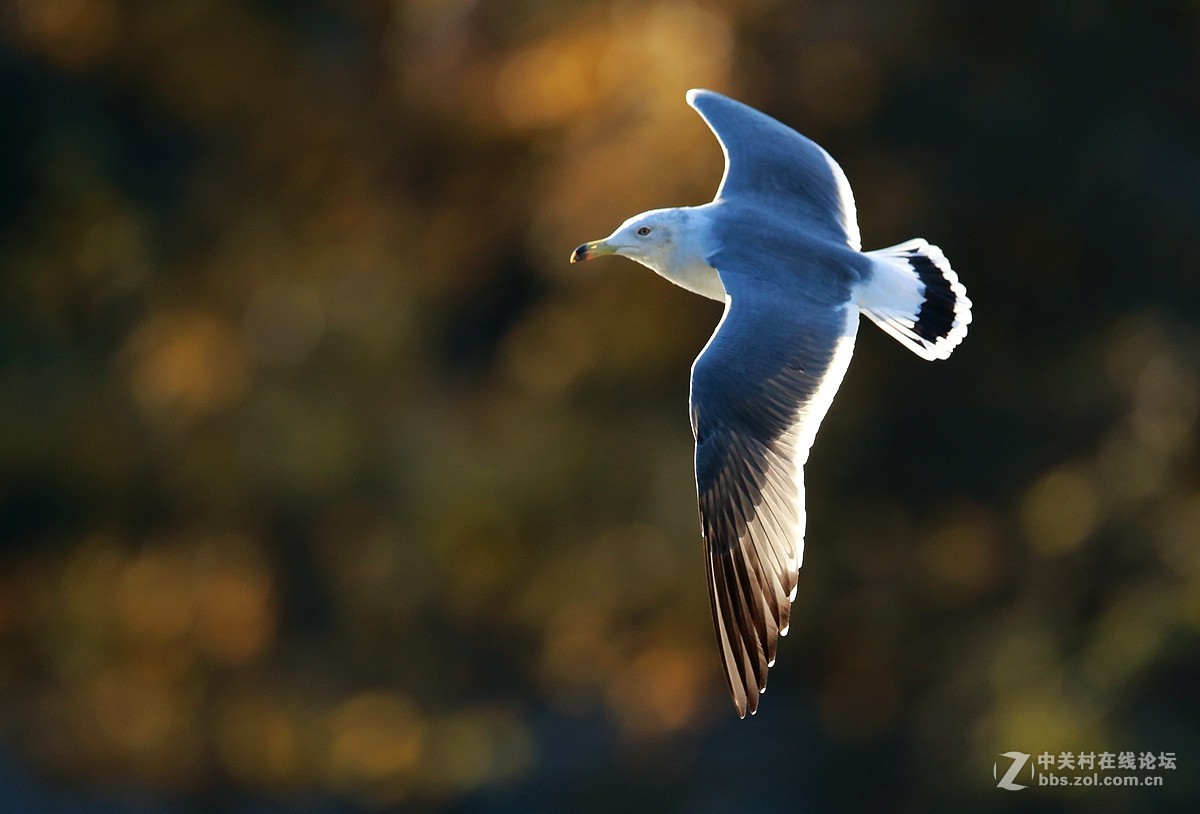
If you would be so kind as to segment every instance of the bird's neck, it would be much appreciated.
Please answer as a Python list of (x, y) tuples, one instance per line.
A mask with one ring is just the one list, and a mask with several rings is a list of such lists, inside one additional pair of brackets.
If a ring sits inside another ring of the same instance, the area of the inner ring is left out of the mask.
[(726, 293), (716, 269), (707, 262), (706, 257), (711, 253), (701, 236), (708, 234), (707, 223), (707, 212), (705, 207), (680, 207), (677, 212), (680, 222), (676, 228), (676, 239), (671, 253), (663, 258), (657, 258), (645, 264), (664, 278), (692, 292), (717, 301), (724, 301)]

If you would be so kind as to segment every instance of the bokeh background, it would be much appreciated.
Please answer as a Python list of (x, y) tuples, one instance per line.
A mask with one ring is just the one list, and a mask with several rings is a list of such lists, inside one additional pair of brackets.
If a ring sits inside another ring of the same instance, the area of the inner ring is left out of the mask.
[[(1194, 811), (1200, 791), (1200, 488), (1197, 434), (1200, 391), (1200, 4), (1189, 0), (1018, 2), (771, 0), (2, 0), (0, 25), (0, 812), (443, 812)], [(825, 144), (850, 175), (868, 248), (923, 235), (944, 247), (973, 296), (975, 324), (950, 361), (927, 365), (869, 325), (808, 466), (809, 543), (793, 622), (758, 717), (739, 722), (726, 695), (710, 625), (691, 474), (687, 373), (721, 310), (623, 259), (570, 267), (569, 250), (644, 208), (708, 201), (722, 172), (720, 150), (682, 95), (689, 86), (714, 87), (762, 108)], [(1179, 765), (1158, 789), (995, 789), (998, 752), (1174, 751)]]

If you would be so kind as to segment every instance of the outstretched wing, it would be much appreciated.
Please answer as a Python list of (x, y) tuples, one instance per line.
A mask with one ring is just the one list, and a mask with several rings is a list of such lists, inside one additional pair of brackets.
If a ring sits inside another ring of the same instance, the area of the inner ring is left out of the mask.
[(819, 145), (778, 121), (746, 105), (708, 90), (694, 89), (687, 92), (687, 101), (704, 119), (722, 146), (726, 164), (717, 199), (733, 195), (755, 197), (771, 196), (771, 205), (792, 213), (809, 232), (860, 250), (861, 241), (852, 191), (842, 169)]
[(733, 279), (722, 320), (692, 367), (691, 418), (696, 441), (696, 477), (713, 617), (728, 684), (739, 716), (757, 711), (759, 694), (765, 690), (768, 668), (774, 663), (778, 637), (786, 634), (802, 556), (805, 524), (803, 466), (818, 428), (843, 377), (852, 352), (859, 311), (851, 304), (811, 298), (781, 302), (778, 298), (740, 291)]

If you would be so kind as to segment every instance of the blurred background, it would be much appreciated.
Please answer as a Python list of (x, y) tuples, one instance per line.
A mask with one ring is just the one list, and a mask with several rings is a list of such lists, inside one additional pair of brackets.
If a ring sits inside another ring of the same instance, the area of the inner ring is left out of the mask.
[[(1200, 472), (1196, 426), (1200, 403), (1200, 2), (1177, 0), (984, 3), (943, 0), (508, 0), (0, 0), (0, 812), (445, 812), (1194, 811), (1200, 790)], [(568, 266), (570, 250), (645, 208), (709, 201), (723, 169), (719, 147), (682, 97), (692, 86), (713, 87), (763, 109), (824, 144), (851, 178), (868, 249), (922, 235), (944, 247), (976, 303), (970, 335), (947, 363), (925, 364), (870, 325), (808, 465), (809, 542), (791, 629), (758, 716), (739, 722), (726, 693), (711, 629), (692, 479), (688, 368), (721, 311), (624, 259)], [(1176, 752), (1161, 789), (997, 789), (993, 772), (1008, 752)]]

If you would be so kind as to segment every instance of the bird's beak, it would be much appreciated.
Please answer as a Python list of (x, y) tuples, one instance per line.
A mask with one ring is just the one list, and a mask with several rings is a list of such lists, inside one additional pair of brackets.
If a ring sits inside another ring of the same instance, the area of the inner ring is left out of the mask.
[(592, 259), (601, 256), (614, 254), (615, 250), (606, 240), (599, 240), (586, 243), (581, 245), (575, 249), (570, 258), (570, 262), (574, 263)]

